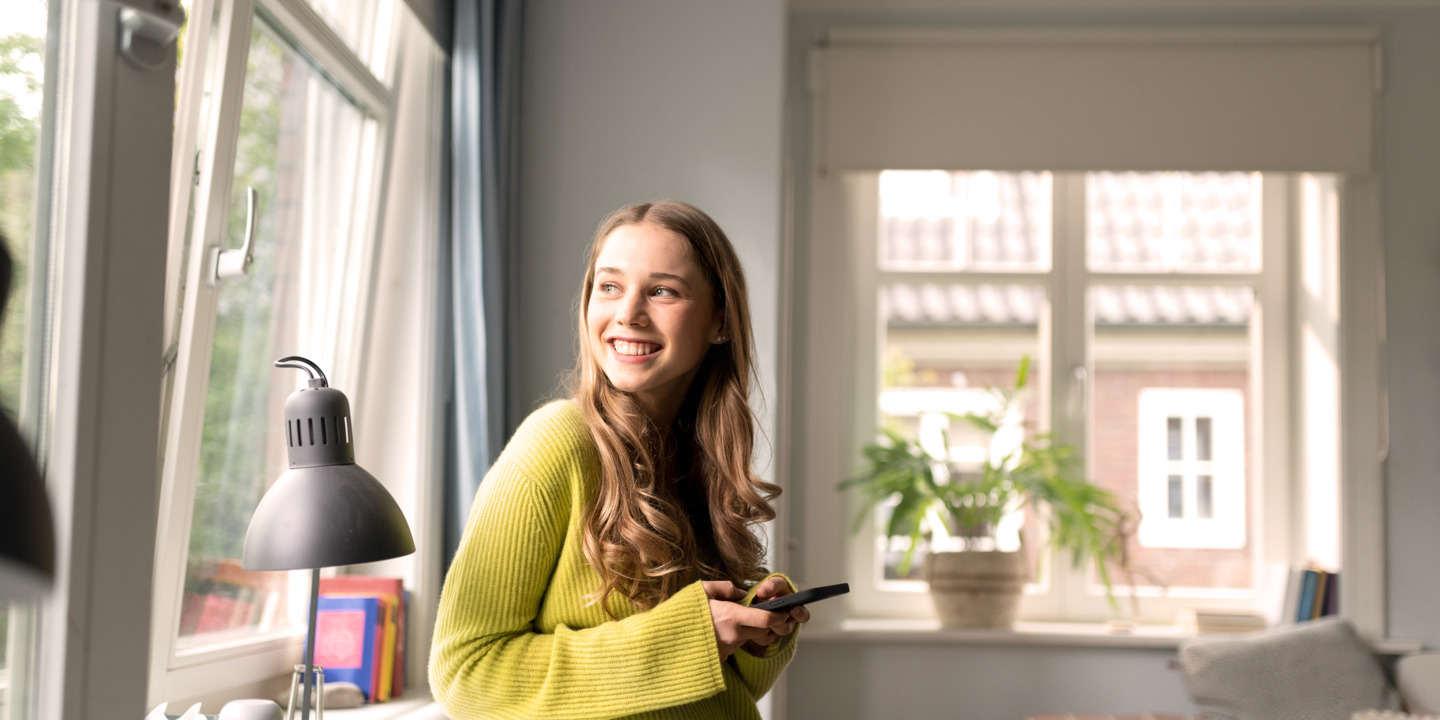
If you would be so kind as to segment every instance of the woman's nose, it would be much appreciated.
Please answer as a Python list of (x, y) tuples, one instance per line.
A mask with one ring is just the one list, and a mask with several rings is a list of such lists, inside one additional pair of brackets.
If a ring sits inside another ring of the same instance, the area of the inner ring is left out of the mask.
[(643, 325), (647, 319), (644, 307), (644, 297), (639, 293), (628, 293), (621, 301), (616, 316), (616, 322), (623, 325)]

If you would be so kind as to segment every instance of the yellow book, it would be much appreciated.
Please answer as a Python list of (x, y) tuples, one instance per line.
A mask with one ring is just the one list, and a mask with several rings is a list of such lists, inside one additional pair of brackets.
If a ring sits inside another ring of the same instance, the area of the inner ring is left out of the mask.
[(1316, 619), (1322, 616), (1323, 610), (1323, 602), (1329, 577), (1329, 573), (1322, 569), (1317, 569), (1317, 579), (1313, 605), (1310, 619)]
[(384, 604), (384, 639), (382, 656), (380, 660), (380, 667), (379, 690), (377, 694), (379, 701), (388, 701), (392, 695), (393, 676), (397, 630), (396, 614), (398, 610), (399, 602), (395, 596), (381, 596)]

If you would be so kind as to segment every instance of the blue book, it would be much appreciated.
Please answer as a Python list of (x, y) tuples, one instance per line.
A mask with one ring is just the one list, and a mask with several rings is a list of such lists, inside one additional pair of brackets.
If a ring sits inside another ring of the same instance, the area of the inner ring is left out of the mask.
[(1315, 608), (1316, 594), (1319, 578), (1318, 570), (1306, 569), (1303, 574), (1301, 590), (1296, 617), (1296, 622), (1306, 622), (1312, 619)]
[(379, 597), (345, 596), (328, 597), (323, 595), (319, 598), (316, 635), (315, 664), (323, 669), (326, 683), (349, 682), (359, 686), (369, 703), (375, 701), (376, 681), (380, 658), (377, 652), (377, 640), (383, 642), (383, 637), (376, 632), (383, 621), (381, 601)]

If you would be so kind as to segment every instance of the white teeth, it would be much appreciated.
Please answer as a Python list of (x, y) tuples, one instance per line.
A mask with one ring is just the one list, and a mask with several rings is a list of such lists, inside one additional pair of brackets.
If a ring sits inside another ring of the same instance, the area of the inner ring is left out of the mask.
[(612, 346), (618, 354), (632, 356), (640, 356), (652, 354), (658, 350), (659, 346), (655, 344), (639, 342), (626, 341), (617, 339), (612, 341)]

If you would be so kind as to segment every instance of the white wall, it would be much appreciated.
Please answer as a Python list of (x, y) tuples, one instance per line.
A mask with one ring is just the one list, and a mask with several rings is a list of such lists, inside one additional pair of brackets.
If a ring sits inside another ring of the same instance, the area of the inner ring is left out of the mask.
[(1440, 327), (1435, 313), (1440, 304), (1440, 11), (1385, 14), (1386, 80), (1383, 114), (1381, 158), (1388, 316), (1391, 449), (1387, 469), (1387, 526), (1389, 627), (1392, 635), (1422, 637), (1431, 649), (1440, 649), (1440, 563), (1436, 563), (1434, 549), (1440, 546), (1440, 442)]

